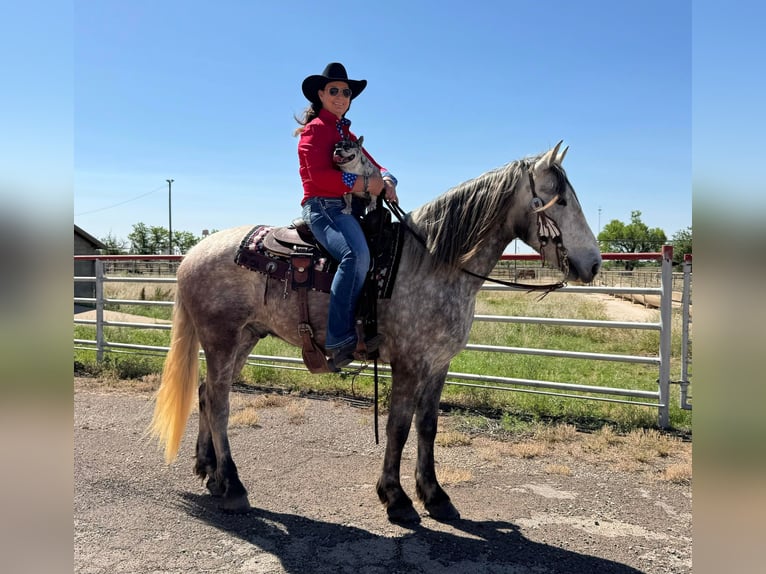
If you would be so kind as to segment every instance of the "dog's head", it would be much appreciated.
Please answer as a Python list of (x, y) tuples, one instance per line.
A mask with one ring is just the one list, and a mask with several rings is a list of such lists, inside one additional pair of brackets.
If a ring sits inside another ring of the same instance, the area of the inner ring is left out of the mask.
[(362, 151), (363, 136), (360, 136), (357, 141), (343, 140), (335, 144), (333, 151), (333, 162), (343, 169), (348, 167), (361, 157)]

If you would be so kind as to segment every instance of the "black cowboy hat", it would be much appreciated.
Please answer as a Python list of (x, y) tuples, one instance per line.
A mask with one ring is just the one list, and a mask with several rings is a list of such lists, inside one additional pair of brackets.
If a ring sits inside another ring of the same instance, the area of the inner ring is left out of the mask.
[(306, 77), (302, 84), (302, 90), (305, 97), (312, 103), (319, 103), (318, 91), (325, 88), (326, 84), (333, 81), (342, 81), (347, 83), (352, 92), (351, 97), (352, 100), (360, 94), (365, 88), (367, 84), (367, 80), (349, 80), (345, 67), (341, 63), (334, 62), (327, 65), (321, 75), (313, 75)]

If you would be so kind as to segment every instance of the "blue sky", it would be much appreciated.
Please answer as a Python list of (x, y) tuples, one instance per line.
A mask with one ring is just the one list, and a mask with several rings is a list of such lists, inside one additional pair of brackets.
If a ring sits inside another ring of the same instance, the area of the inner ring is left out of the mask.
[[(368, 79), (370, 85), (351, 108), (352, 127), (375, 157), (399, 177), (401, 204), (409, 211), (457, 184), (517, 158), (543, 151), (561, 139), (571, 146), (565, 165), (594, 232), (613, 219), (628, 221), (632, 210), (640, 210), (645, 223), (671, 234), (692, 224), (692, 5), (681, 1), (612, 2), (607, 0), (532, 2), (387, 2), (385, 8), (362, 4), (355, 11), (330, 10), (331, 5), (302, 2), (269, 3), (225, 0), (220, 2), (76, 1), (72, 4), (55, 2), (56, 10), (17, 7), (33, 24), (37, 37), (52, 44), (30, 42), (25, 28), (3, 25), (7, 43), (25, 42), (25, 61), (34, 60), (37, 51), (63, 54), (60, 66), (49, 53), (43, 54), (44, 76), (22, 68), (19, 78), (27, 89), (4, 94), (14, 105), (35, 105), (35, 114), (10, 114), (6, 121), (15, 137), (0, 144), (13, 184), (13, 173), (34, 174), (38, 187), (49, 188), (48, 180), (71, 180), (73, 221), (95, 236), (126, 238), (134, 223), (168, 226), (167, 178), (173, 178), (173, 230), (201, 231), (245, 224), (286, 223), (299, 214), (300, 189), (293, 118), (307, 105), (300, 91), (301, 80), (334, 60), (343, 61), (352, 77)], [(27, 168), (24, 134), (34, 134), (34, 160), (45, 169)], [(69, 134), (73, 145), (57, 156), (52, 149)]]
[(329, 61), (343, 61), (352, 78), (366, 78), (370, 84), (349, 111), (355, 133), (365, 136), (367, 149), (399, 178), (400, 202), (409, 211), (457, 184), (520, 157), (542, 152), (562, 138), (571, 148), (565, 164), (595, 232), (613, 218), (629, 222), (631, 210), (640, 210), (645, 224), (664, 229), (668, 237), (691, 224), (691, 8), (689, 2), (613, 2), (604, 0), (533, 2), (423, 2), (391, 0), (382, 9), (367, 2), (348, 12), (313, 2), (100, 1), (74, 3), (74, 222), (95, 236), (126, 238), (135, 222), (168, 227), (167, 179), (172, 177), (172, 228), (194, 232), (253, 223), (285, 224), (298, 215), (301, 195), (293, 117), (307, 105), (299, 89), (304, 76), (320, 72)]

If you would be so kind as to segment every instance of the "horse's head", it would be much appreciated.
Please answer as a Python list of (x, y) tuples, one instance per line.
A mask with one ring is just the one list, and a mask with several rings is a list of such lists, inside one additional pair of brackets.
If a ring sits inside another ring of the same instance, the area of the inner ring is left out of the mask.
[(600, 269), (601, 257), (598, 243), (587, 222), (578, 199), (562, 166), (568, 147), (560, 153), (561, 141), (555, 147), (527, 164), (527, 174), (517, 192), (527, 199), (522, 224), (516, 226), (518, 236), (526, 243), (541, 254), (547, 262), (556, 262), (559, 268), (567, 274), (567, 279), (587, 283), (592, 281)]

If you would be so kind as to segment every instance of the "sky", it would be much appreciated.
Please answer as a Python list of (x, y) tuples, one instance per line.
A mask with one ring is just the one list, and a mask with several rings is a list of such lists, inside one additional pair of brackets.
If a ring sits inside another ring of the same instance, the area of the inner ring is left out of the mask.
[(320, 73), (329, 61), (342, 61), (353, 79), (368, 79), (368, 87), (348, 111), (354, 133), (364, 136), (367, 150), (399, 179), (400, 204), (408, 211), (429, 201), (451, 187), (514, 160), (545, 151), (562, 139), (570, 148), (564, 165), (595, 233), (614, 218), (628, 223), (635, 209), (649, 227), (663, 229), (668, 237), (691, 225), (691, 2), (579, 0), (476, 2), (426, 2), (391, 0), (382, 8), (366, 2), (345, 10), (313, 2), (189, 1), (103, 0), (74, 2), (74, 223), (98, 238), (126, 238), (135, 223), (168, 227), (201, 235), (203, 231), (248, 224), (285, 224), (300, 215), (301, 186), (298, 167), (295, 117), (308, 105), (299, 88), (305, 76)]

